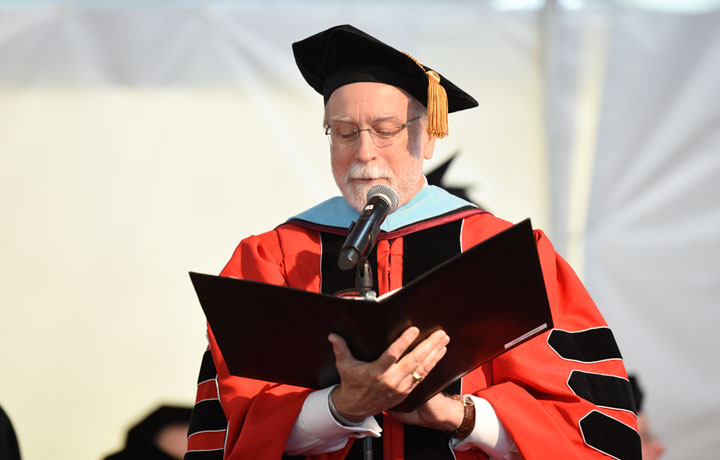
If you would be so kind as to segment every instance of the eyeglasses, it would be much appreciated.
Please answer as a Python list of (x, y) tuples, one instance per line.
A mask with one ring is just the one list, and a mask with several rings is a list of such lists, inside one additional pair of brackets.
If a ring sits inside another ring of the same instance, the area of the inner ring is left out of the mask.
[(381, 120), (371, 124), (368, 128), (360, 129), (357, 125), (346, 122), (335, 122), (330, 126), (326, 126), (325, 132), (331, 146), (342, 147), (350, 146), (356, 143), (362, 131), (368, 131), (373, 142), (378, 147), (386, 147), (393, 144), (397, 135), (410, 124), (421, 118), (418, 116), (398, 126), (396, 123), (390, 120)]

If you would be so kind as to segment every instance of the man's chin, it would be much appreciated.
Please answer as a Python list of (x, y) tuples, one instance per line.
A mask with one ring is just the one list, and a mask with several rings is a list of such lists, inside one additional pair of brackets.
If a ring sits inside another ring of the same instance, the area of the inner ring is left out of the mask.
[(345, 187), (343, 191), (343, 195), (346, 201), (351, 207), (359, 212), (365, 207), (367, 194), (369, 190), (374, 184), (353, 183)]
[(357, 211), (361, 213), (366, 203), (365, 195), (359, 193), (353, 194), (343, 193), (343, 196), (348, 205)]
[[(360, 212), (362, 211), (366, 204), (367, 200), (367, 194), (372, 187), (376, 185), (387, 185), (395, 189), (395, 187), (386, 179), (355, 179), (348, 181), (342, 191), (345, 199), (352, 208)], [(397, 189), (396, 192), (400, 192)]]

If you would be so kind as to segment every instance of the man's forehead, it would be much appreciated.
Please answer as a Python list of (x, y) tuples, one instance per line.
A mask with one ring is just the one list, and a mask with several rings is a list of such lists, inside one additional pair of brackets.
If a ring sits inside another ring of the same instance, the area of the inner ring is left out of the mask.
[(346, 85), (335, 90), (325, 106), (325, 121), (353, 121), (358, 118), (365, 120), (379, 120), (391, 118), (401, 119), (407, 117), (407, 113), (412, 101), (412, 97), (400, 88), (381, 83), (359, 82)]
[(386, 101), (391, 101), (403, 103), (409, 102), (412, 98), (410, 94), (402, 88), (389, 84), (377, 82), (353, 82), (342, 86), (333, 91), (329, 98), (327, 103), (329, 104), (334, 100), (350, 100), (354, 99), (361, 100), (376, 98), (381, 98)]

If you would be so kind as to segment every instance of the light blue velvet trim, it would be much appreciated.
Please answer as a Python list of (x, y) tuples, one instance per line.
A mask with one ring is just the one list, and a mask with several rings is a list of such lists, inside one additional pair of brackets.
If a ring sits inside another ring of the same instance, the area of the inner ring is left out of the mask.
[[(414, 196), (412, 200), (401, 207), (387, 217), (381, 226), (381, 230), (387, 232), (393, 231), (415, 223), (439, 216), (463, 207), (475, 205), (451, 194), (439, 187), (433, 186), (425, 186)], [(343, 228), (348, 228), (352, 222), (358, 218), (359, 212), (350, 207), (342, 197), (338, 196), (327, 200), (293, 217), (289, 220), (297, 219), (325, 226)]]

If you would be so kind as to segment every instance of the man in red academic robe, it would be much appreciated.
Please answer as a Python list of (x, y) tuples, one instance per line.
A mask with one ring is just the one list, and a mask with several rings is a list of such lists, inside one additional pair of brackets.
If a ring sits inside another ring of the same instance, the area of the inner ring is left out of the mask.
[[(230, 375), (210, 329), (209, 345), (202, 364), (186, 459), (275, 459), (296, 456), (323, 459), (362, 458), (360, 437), (374, 437), (374, 459), (494, 458), (499, 459), (641, 458), (634, 403), (621, 357), (610, 330), (571, 268), (557, 255), (543, 232), (534, 232), (555, 328), (534, 338), (473, 371), (410, 413), (391, 411), (443, 357), (451, 337), (438, 330), (403, 356), (420, 331), (409, 327), (374, 363), (355, 360), (342, 338), (331, 333), (328, 346), (333, 346), (341, 384), (317, 391)], [(296, 61), (306, 81), (324, 97), (326, 133), (330, 141), (332, 172), (343, 197), (332, 198), (296, 216), (271, 231), (242, 240), (221, 275), (332, 294), (354, 286), (354, 272), (341, 272), (335, 264), (348, 227), (365, 205), (367, 191), (376, 184), (390, 185), (397, 193), (400, 207), (383, 222), (377, 245), (369, 256), (379, 294), (396, 289), (451, 257), (509, 227), (508, 223), (426, 182), (422, 172), (423, 161), (432, 157), (436, 138), (447, 135), (447, 113), (477, 106), (477, 101), (449, 81), (407, 55), (348, 25), (332, 28), (293, 44)]]

